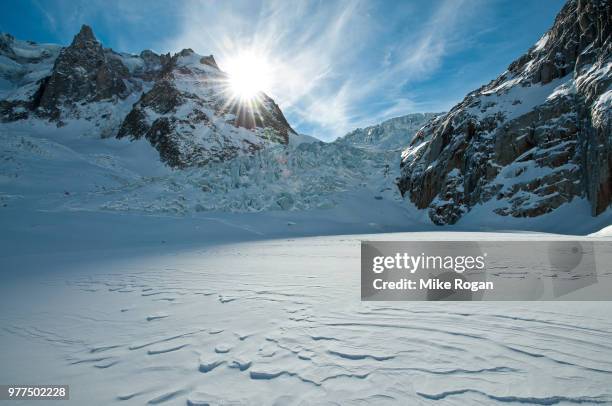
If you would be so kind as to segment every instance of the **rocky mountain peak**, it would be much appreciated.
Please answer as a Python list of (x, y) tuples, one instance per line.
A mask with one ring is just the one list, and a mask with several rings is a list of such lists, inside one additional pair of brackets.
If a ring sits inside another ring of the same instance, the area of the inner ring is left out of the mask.
[(569, 0), (556, 17), (555, 22), (551, 29), (525, 54), (510, 65), (507, 74), (516, 76), (521, 75), (535, 83), (546, 84), (557, 78), (561, 78), (586, 65), (593, 62), (599, 50), (601, 50), (609, 36), (612, 23), (610, 3), (606, 1), (599, 1)]
[(190, 48), (184, 48), (186, 49), (182, 49), (178, 54), (180, 56), (185, 57), (193, 55), (195, 52)]
[(171, 57), (163, 66), (162, 73), (151, 89), (143, 94), (126, 117), (118, 131), (118, 138), (128, 137), (132, 139), (146, 138), (157, 148), (163, 161), (174, 167), (184, 167), (204, 165), (211, 161), (222, 161), (240, 154), (249, 154), (271, 144), (287, 144), (289, 135), (295, 133), (274, 101), (265, 95), (247, 105), (231, 97), (227, 75), (219, 69), (212, 55), (202, 56), (189, 49), (184, 49)]
[(95, 37), (90, 26), (83, 25), (80, 31), (74, 38), (70, 46), (63, 49), (56, 60), (50, 76), (42, 80), (38, 91), (33, 100), (33, 108), (37, 110), (40, 115), (59, 120), (63, 110), (73, 111), (77, 115), (76, 103), (93, 102), (127, 97), (129, 93), (127, 85), (124, 81), (129, 75), (129, 71), (119, 58), (113, 57), (112, 52), (106, 52)]
[(209, 56), (204, 56), (200, 59), (200, 63), (210, 66), (216, 69), (220, 70), (213, 55), (207, 55)]
[(288, 143), (289, 134), (295, 133), (274, 101), (264, 94), (256, 101), (248, 105), (232, 98), (228, 88), (228, 76), (221, 71), (212, 55), (199, 55), (192, 49), (186, 48), (175, 54), (160, 54), (146, 50), (137, 55), (116, 52), (101, 45), (90, 26), (83, 25), (69, 46), (63, 48), (33, 45), (23, 55), (38, 55), (34, 58), (19, 57), (13, 50), (13, 38), (7, 34), (0, 37), (0, 52), (19, 66), (6, 77), (19, 91), (16, 98), (0, 99), (0, 121), (14, 121), (28, 119), (40, 119), (54, 121), (59, 127), (77, 119), (90, 123), (93, 132), (105, 137), (128, 137), (133, 140), (145, 138), (159, 151), (162, 160), (172, 167), (200, 166), (210, 161), (224, 160), (240, 154), (249, 154), (268, 145)]
[(97, 40), (91, 27), (84, 24), (81, 28), (79, 32), (75, 35), (71, 44), (71, 47), (89, 47), (96, 44), (100, 44)]
[(7, 55), (13, 56), (15, 55), (13, 49), (12, 50), (12, 45), (14, 41), (14, 37), (12, 35), (5, 33), (0, 33), (0, 53)]

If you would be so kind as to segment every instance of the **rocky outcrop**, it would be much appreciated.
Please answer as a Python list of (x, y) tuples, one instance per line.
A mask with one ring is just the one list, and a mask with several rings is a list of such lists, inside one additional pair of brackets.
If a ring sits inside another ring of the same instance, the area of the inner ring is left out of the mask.
[(598, 215), (612, 204), (612, 22), (611, 1), (570, 0), (559, 13), (553, 26), (527, 53), (512, 63), (508, 70), (487, 85), (471, 93), (448, 113), (438, 117), (419, 130), (402, 154), (401, 175), (398, 184), (400, 191), (419, 208), (428, 209), (430, 217), (435, 224), (453, 224), (476, 205), (487, 205), (497, 214), (502, 216), (531, 217), (547, 213), (576, 198), (584, 197), (590, 202), (592, 215)]
[(18, 58), (14, 51), (13, 48), (14, 37), (10, 34), (2, 33), (0, 36), (0, 54), (4, 55), (9, 58), (14, 59)]
[(129, 137), (133, 139), (146, 138), (159, 150), (162, 160), (174, 167), (183, 167), (203, 165), (211, 161), (222, 161), (243, 153), (251, 153), (271, 143), (287, 144), (289, 134), (293, 132), (277, 105), (264, 94), (245, 104), (232, 97), (227, 76), (219, 69), (213, 56), (200, 56), (190, 49), (185, 49), (166, 62), (160, 75), (151, 89), (143, 94), (126, 117), (118, 132), (117, 138)]
[(18, 41), (8, 34), (0, 34), (0, 55), (10, 60), (13, 65), (0, 66), (0, 75), (15, 87), (5, 92), (0, 91), (0, 120), (4, 122), (28, 119), (42, 119), (65, 125), (74, 119), (91, 123), (92, 132), (104, 136), (128, 137), (133, 140), (145, 138), (159, 151), (162, 160), (173, 167), (200, 166), (212, 161), (228, 159), (242, 153), (250, 153), (270, 144), (287, 144), (289, 134), (294, 133), (278, 106), (264, 94), (247, 103), (235, 99), (228, 90), (229, 84), (227, 75), (221, 71), (212, 55), (202, 56), (187, 48), (174, 55), (159, 55), (147, 49), (138, 55), (119, 53), (102, 46), (89, 26), (84, 25), (68, 47), (62, 48)]
[(0, 34), (0, 58), (2, 62), (0, 66), (0, 114), (0, 122), (5, 122), (26, 119), (36, 103), (38, 90), (41, 84), (50, 73), (53, 65), (62, 47), (51, 45), (40, 45), (27, 41), (19, 41), (9, 34)]
[(71, 45), (62, 50), (55, 62), (51, 75), (43, 81), (33, 107), (39, 109), (39, 113), (58, 119), (62, 107), (71, 107), (80, 102), (88, 103), (116, 98), (126, 98), (129, 93), (125, 81), (129, 76), (129, 71), (119, 58), (108, 57), (102, 46), (96, 39), (90, 26), (83, 25), (80, 31), (74, 38)]

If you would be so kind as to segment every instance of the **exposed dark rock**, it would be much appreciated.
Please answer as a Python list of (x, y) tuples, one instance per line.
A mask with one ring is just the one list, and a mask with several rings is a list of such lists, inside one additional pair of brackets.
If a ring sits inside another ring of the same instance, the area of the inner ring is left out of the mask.
[(5, 33), (1, 33), (0, 36), (0, 54), (6, 55), (6, 56), (12, 58), (10, 59), (15, 59), (16, 57), (12, 45), (14, 41), (14, 37), (12, 35)]
[[(166, 54), (159, 55), (147, 49), (138, 55), (119, 53), (102, 46), (89, 26), (84, 25), (68, 47), (34, 46), (28, 57), (21, 57), (14, 51), (15, 39), (7, 34), (0, 34), (0, 54), (16, 62), (15, 68), (2, 75), (16, 87), (27, 87), (26, 96), (13, 99), (0, 100), (0, 120), (4, 122), (33, 118), (51, 120), (61, 126), (75, 118), (91, 122), (92, 128), (102, 136), (128, 137), (133, 140), (145, 138), (159, 151), (161, 159), (174, 167), (205, 165), (209, 161), (228, 159), (242, 153), (249, 154), (271, 144), (288, 142), (289, 134), (294, 133), (281, 111), (274, 101), (263, 93), (253, 101), (246, 103), (232, 98), (226, 73), (221, 71), (212, 55), (202, 56), (187, 48), (174, 55)], [(48, 76), (40, 78), (40, 66), (32, 67), (42, 59), (49, 68)], [(27, 79), (32, 71), (37, 71), (38, 80)]]
[[(159, 150), (162, 160), (174, 167), (200, 166), (212, 161), (229, 159), (240, 153), (252, 153), (260, 149), (267, 143), (287, 143), (289, 134), (293, 132), (279, 108), (272, 99), (263, 94), (259, 97), (247, 103), (232, 99), (226, 75), (218, 69), (212, 56), (194, 58), (195, 54), (192, 49), (185, 49), (162, 63), (162, 72), (152, 88), (141, 96), (121, 125), (117, 137), (146, 138)], [(252, 134), (231, 135), (237, 128), (244, 128)], [(225, 120), (218, 119), (226, 116)]]
[(108, 58), (102, 46), (96, 39), (90, 26), (83, 25), (80, 32), (75, 36), (70, 46), (61, 51), (56, 61), (49, 79), (41, 83), (40, 97), (34, 106), (41, 114), (52, 118), (59, 119), (62, 108), (71, 108), (78, 102), (93, 102), (117, 98), (126, 98), (129, 90), (123, 80), (129, 76), (129, 72), (119, 59)]
[(210, 66), (216, 69), (220, 69), (219, 68), (212, 54), (208, 56), (205, 56), (200, 59), (200, 63)]
[(471, 93), (448, 113), (430, 122), (418, 132), (402, 155), (401, 174), (398, 184), (401, 192), (412, 200), (418, 208), (428, 208), (431, 219), (437, 224), (453, 224), (476, 205), (494, 201), (496, 214), (520, 217), (532, 217), (547, 213), (577, 197), (585, 197), (591, 202), (592, 214), (598, 215), (612, 204), (612, 110), (610, 92), (612, 77), (609, 67), (612, 62), (612, 32), (611, 1), (570, 0), (559, 13), (553, 26), (538, 43), (509, 66), (508, 71), (487, 85)]

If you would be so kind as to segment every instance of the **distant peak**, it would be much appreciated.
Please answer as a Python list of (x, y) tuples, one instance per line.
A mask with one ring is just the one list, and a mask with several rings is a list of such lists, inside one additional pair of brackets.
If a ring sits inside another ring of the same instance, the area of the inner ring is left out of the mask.
[(7, 33), (0, 33), (0, 50), (8, 51), (14, 41), (14, 37), (11, 35)]
[(209, 56), (204, 56), (200, 59), (200, 63), (206, 65), (213, 67), (219, 70), (219, 68), (215, 60), (213, 55), (207, 55)]
[(160, 55), (158, 55), (153, 51), (148, 49), (141, 51), (140, 56), (142, 58), (146, 58), (157, 57)]
[(97, 40), (95, 36), (91, 27), (87, 25), (83, 24), (78, 34), (76, 34), (73, 40), (72, 45), (84, 45), (90, 42), (97, 43)]
[(14, 41), (14, 37), (10, 34), (8, 33), (0, 32), (0, 40), (10, 41), (10, 42)]
[(184, 57), (189, 56), (195, 53), (194, 52), (191, 48), (188, 48), (181, 50), (179, 53), (180, 56)]

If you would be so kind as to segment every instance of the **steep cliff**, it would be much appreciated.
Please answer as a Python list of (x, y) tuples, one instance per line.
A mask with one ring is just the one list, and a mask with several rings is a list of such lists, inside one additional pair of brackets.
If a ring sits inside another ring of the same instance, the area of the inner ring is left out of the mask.
[(432, 221), (438, 224), (453, 224), (476, 205), (490, 204), (495, 214), (503, 216), (531, 217), (550, 212), (578, 197), (584, 197), (590, 202), (592, 215), (596, 216), (606, 210), (612, 202), (612, 38), (612, 4), (608, 1), (570, 0), (559, 13), (553, 26), (527, 53), (515, 61), (495, 80), (469, 94), (446, 114), (438, 117), (418, 131), (402, 154), (401, 173), (398, 185), (402, 194), (406, 196), (420, 209), (427, 208)]

